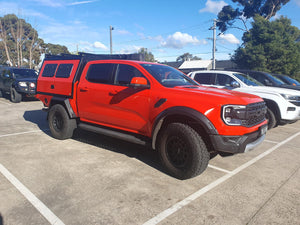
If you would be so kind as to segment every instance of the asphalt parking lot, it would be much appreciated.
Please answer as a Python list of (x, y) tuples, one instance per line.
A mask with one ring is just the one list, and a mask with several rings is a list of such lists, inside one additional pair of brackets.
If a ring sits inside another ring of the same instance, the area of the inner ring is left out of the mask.
[(74, 138), (62, 141), (52, 138), (49, 132), (45, 114), (42, 110), (42, 103), (38, 101), (28, 101), (15, 104), (4, 98), (0, 98), (0, 213), (3, 224), (139, 224), (296, 224), (300, 224), (300, 122), (277, 127), (269, 131), (263, 144), (251, 152), (223, 158), (218, 156), (212, 159), (206, 171), (198, 177), (184, 181), (178, 180), (166, 174), (160, 165), (157, 154), (152, 150), (144, 147), (88, 132), (79, 130), (75, 132)]

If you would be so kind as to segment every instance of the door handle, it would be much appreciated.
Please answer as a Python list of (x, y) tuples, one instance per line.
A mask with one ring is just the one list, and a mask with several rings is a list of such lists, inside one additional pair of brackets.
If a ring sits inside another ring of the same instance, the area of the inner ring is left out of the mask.
[(81, 89), (80, 87), (80, 92), (87, 92), (88, 90), (88, 88), (86, 87), (82, 87)]
[(53, 84), (49, 87), (52, 89), (56, 88), (55, 87)]

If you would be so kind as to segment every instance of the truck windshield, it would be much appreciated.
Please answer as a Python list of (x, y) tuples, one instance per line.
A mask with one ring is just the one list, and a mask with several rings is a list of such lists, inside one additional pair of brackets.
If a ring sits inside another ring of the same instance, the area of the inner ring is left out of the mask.
[(199, 84), (194, 81), (183, 73), (169, 66), (160, 65), (156, 64), (141, 64), (159, 83), (166, 87), (185, 86), (195, 85), (199, 86)]
[(239, 73), (235, 73), (234, 75), (239, 79), (246, 84), (250, 86), (264, 86), (263, 84), (251, 77), (247, 75)]
[(37, 75), (35, 71), (31, 69), (13, 69), (13, 72), (16, 78), (26, 78), (37, 77)]

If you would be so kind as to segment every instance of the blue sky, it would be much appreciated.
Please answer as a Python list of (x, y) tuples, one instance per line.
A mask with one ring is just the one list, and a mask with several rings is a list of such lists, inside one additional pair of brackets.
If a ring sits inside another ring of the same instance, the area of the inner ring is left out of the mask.
[[(175, 61), (177, 57), (187, 52), (204, 59), (212, 59), (212, 31), (208, 29), (213, 25), (213, 19), (217, 19), (217, 14), (223, 6), (229, 4), (233, 5), (232, 1), (226, 0), (194, 0), (184, 1), (174, 0), (170, 1), (160, 0), (143, 1), (138, 0), (27, 0), (0, 0), (0, 16), (13, 13), (29, 22), (38, 32), (40, 37), (47, 43), (66, 45), (71, 53), (77, 50), (91, 53), (106, 54), (110, 53), (109, 25), (113, 26), (112, 36), (114, 53), (131, 53), (136, 52), (142, 47), (146, 48), (153, 53), (154, 57), (159, 61)], [(216, 60), (227, 59), (241, 43), (242, 31), (232, 29), (217, 37), (217, 45)], [(286, 16), (292, 21), (292, 25), (300, 28), (300, 0), (290, 0), (278, 13), (277, 17), (281, 15)]]

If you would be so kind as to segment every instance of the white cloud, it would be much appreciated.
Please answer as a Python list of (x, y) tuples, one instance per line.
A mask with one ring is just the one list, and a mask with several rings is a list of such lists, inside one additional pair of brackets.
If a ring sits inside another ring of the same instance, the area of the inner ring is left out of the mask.
[(161, 44), (163, 47), (167, 47), (171, 48), (180, 49), (189, 44), (199, 44), (200, 42), (196, 37), (192, 37), (191, 35), (185, 33), (177, 32), (172, 35), (169, 35), (167, 39), (166, 40), (161, 42)]
[(98, 41), (96, 41), (95, 43), (94, 41), (93, 47), (96, 48), (104, 50), (105, 50), (109, 49), (102, 43)]
[(217, 1), (207, 0), (206, 5), (205, 3), (206, 7), (204, 8), (199, 10), (200, 13), (204, 12), (208, 12), (212, 13), (217, 14), (221, 11), (224, 6), (229, 5), (223, 1)]
[[(1, 15), (3, 16), (9, 14), (14, 14), (18, 16), (19, 18), (26, 17), (24, 18), (33, 18), (35, 17), (45, 19), (49, 19), (49, 17), (39, 12), (35, 11), (31, 9), (23, 9), (22, 6), (17, 3), (5, 2), (0, 2), (0, 17)], [(27, 23), (29, 21), (26, 19)]]
[(35, 2), (39, 3), (38, 4), (50, 7), (55, 7), (72, 6), (86, 4), (95, 2), (96, 0), (77, 1), (75, 1), (70, 3), (64, 2), (66, 1), (56, 0), (30, 0)]
[(225, 41), (230, 43), (233, 44), (238, 44), (241, 42), (232, 34), (220, 34), (219, 37), (220, 39), (225, 40)]
[(135, 53), (139, 51), (142, 47), (143, 46), (137, 46), (133, 45), (131, 46), (127, 46), (121, 49), (118, 53), (122, 54), (126, 54)]
[(79, 1), (81, 2), (76, 2), (70, 3), (67, 5), (79, 5), (91, 3), (96, 2), (94, 1)]

